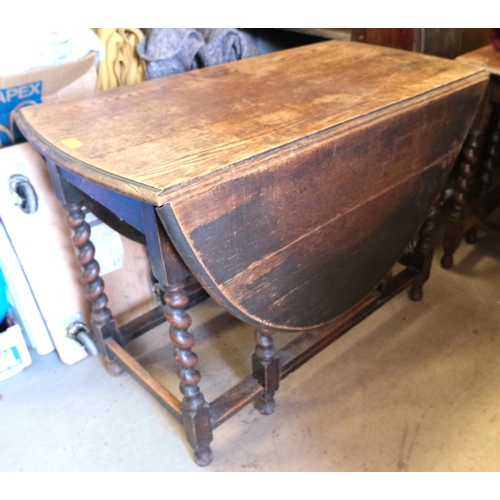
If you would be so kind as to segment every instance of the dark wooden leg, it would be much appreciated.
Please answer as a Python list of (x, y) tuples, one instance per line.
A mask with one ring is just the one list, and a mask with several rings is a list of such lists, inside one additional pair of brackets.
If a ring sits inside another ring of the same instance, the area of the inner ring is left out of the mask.
[(275, 356), (276, 350), (272, 337), (274, 330), (261, 327), (256, 329), (255, 335), (256, 347), (252, 360), (253, 375), (263, 387), (263, 391), (257, 402), (257, 408), (262, 414), (267, 415), (273, 413), (275, 406), (274, 394), (278, 390), (280, 377), (279, 366), (279, 359)]
[[(487, 132), (483, 152), (484, 156), (481, 163), (479, 175), (480, 183), (478, 198), (473, 206), (473, 211), (476, 217), (481, 219), (485, 216), (484, 211), (485, 207), (484, 199), (488, 193), (490, 187), (492, 183), (494, 170), (497, 167), (500, 155), (500, 114), (498, 105), (493, 105), (491, 118)], [(465, 241), (469, 244), (475, 244), (477, 241), (477, 227), (473, 226), (465, 233)]]
[(476, 172), (480, 145), (480, 130), (471, 130), (462, 151), (460, 163), (460, 173), (454, 195), (453, 206), (452, 211), (446, 223), (445, 232), (443, 243), (444, 254), (441, 260), (441, 266), (446, 269), (452, 268), (453, 262), (453, 254), (459, 246), (463, 234), (464, 226), (464, 212), (467, 202), (467, 196), (470, 190), (470, 183)]
[(437, 225), (436, 220), (440, 212), (439, 207), (439, 198), (431, 208), (419, 232), (420, 237), (414, 252), (414, 257), (412, 257), (418, 261), (418, 266), (421, 271), (420, 275), (416, 278), (411, 287), (409, 293), (410, 300), (419, 301), (423, 299), (423, 285), (430, 275), (430, 270), (432, 262), (433, 251), (432, 236)]
[(480, 176), (481, 182), (480, 197), (484, 197), (486, 194), (491, 184), (494, 170), (497, 166), (500, 155), (500, 114), (498, 104), (493, 109), (489, 128), (487, 133), (486, 142), (484, 149), (484, 159), (482, 163)]
[(104, 361), (106, 368), (111, 375), (118, 375), (123, 371), (116, 361), (109, 357), (103, 340), (117, 331), (115, 321), (110, 310), (107, 306), (108, 299), (104, 291), (104, 283), (99, 274), (100, 270), (99, 265), (95, 258), (95, 248), (90, 239), (91, 228), (86, 221), (82, 202), (64, 204), (64, 208), (68, 211), (67, 224), (73, 229), (72, 242), (77, 251), (77, 259), (82, 268), (82, 278), (86, 286), (85, 296), (91, 303), (91, 327), (99, 351)]
[(181, 407), (183, 424), (187, 438), (194, 450), (194, 458), (196, 463), (201, 466), (208, 465), (212, 460), (212, 452), (210, 446), (212, 439), (212, 425), (210, 419), (210, 409), (198, 385), (201, 379), (200, 373), (195, 367), (198, 361), (198, 357), (192, 350), (195, 343), (194, 336), (187, 331), (192, 323), (191, 318), (185, 311), (189, 301), (188, 297), (184, 290), (184, 282), (176, 285), (164, 287), (166, 304), (165, 311), (167, 319), (170, 324), (170, 337), (175, 346), (175, 358), (178, 364), (178, 375), (181, 381), (180, 388), (183, 398)]

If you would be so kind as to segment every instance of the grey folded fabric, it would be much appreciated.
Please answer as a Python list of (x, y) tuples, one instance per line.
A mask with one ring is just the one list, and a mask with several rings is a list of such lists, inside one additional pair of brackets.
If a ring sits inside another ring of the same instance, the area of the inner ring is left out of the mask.
[(138, 55), (146, 61), (146, 79), (152, 79), (171, 74), (181, 73), (199, 67), (195, 57), (199, 50), (205, 43), (201, 34), (195, 29), (180, 29), (156, 28), (151, 30), (151, 33), (137, 44), (136, 48)]
[(197, 55), (201, 68), (202, 67), (220, 64), (259, 55), (259, 51), (255, 47), (244, 34), (236, 29), (223, 29), (225, 28), (211, 29), (206, 28), (197, 30), (204, 36), (205, 44), (200, 49)]
[(245, 35), (237, 29), (225, 28), (180, 29), (176, 28), (153, 28), (148, 35), (137, 46), (137, 52), (146, 62), (146, 79), (151, 79), (213, 65), (220, 64), (258, 55), (260, 53)]

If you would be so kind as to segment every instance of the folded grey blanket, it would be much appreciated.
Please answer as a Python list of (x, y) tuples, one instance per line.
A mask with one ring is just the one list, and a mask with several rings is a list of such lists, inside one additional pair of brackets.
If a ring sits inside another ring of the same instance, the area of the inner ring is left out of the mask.
[(256, 47), (252, 44), (245, 34), (235, 29), (209, 29), (197, 29), (203, 36), (205, 43), (200, 49), (197, 55), (201, 67), (215, 65), (255, 56), (260, 54)]
[(151, 79), (213, 65), (220, 64), (258, 55), (259, 52), (246, 36), (245, 34), (236, 29), (221, 28), (217, 29), (205, 28), (201, 29), (187, 28), (154, 28), (137, 46), (137, 52), (146, 62), (146, 79)]

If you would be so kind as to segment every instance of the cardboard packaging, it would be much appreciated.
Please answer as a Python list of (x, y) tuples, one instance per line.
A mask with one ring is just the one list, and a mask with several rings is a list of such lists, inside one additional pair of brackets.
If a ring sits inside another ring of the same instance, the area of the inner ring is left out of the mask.
[(12, 117), (12, 112), (20, 107), (45, 102), (70, 99), (95, 91), (97, 79), (97, 72), (95, 64), (95, 53), (93, 51), (79, 61), (33, 70), (18, 74), (6, 76), (0, 76), (0, 147), (4, 147), (23, 140), (22, 136), (16, 126)]

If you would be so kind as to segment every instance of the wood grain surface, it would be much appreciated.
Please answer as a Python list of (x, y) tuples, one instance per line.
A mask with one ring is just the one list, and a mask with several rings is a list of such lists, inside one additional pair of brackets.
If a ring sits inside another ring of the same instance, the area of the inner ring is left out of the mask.
[(462, 55), (456, 58), (457, 61), (469, 64), (485, 70), (494, 75), (500, 76), (500, 52), (495, 50), (491, 45), (489, 45)]
[[(30, 142), (44, 154), (49, 154), (60, 165), (110, 188), (156, 205), (161, 205), (168, 201), (170, 192), (203, 178), (222, 173), (230, 167), (244, 169), (247, 160), (334, 128), (351, 121), (478, 74), (479, 68), (443, 59), (381, 47), (342, 41), (330, 41), (264, 55), (223, 65), (206, 68), (95, 94), (91, 97), (62, 104), (45, 104), (20, 109), (15, 120)], [(66, 139), (76, 139), (82, 145), (74, 149), (61, 143)]]
[(423, 221), (432, 203), (438, 195), (449, 173), (481, 100), (488, 79), (478, 82), (447, 87), (441, 91), (418, 98), (350, 125), (317, 135), (265, 158), (248, 162), (245, 169), (227, 172), (224, 178), (213, 178), (171, 194), (170, 202), (157, 210), (169, 234), (184, 260), (213, 297), (246, 322), (285, 330), (308, 329), (322, 326), (347, 310), (372, 291), (397, 261)]

